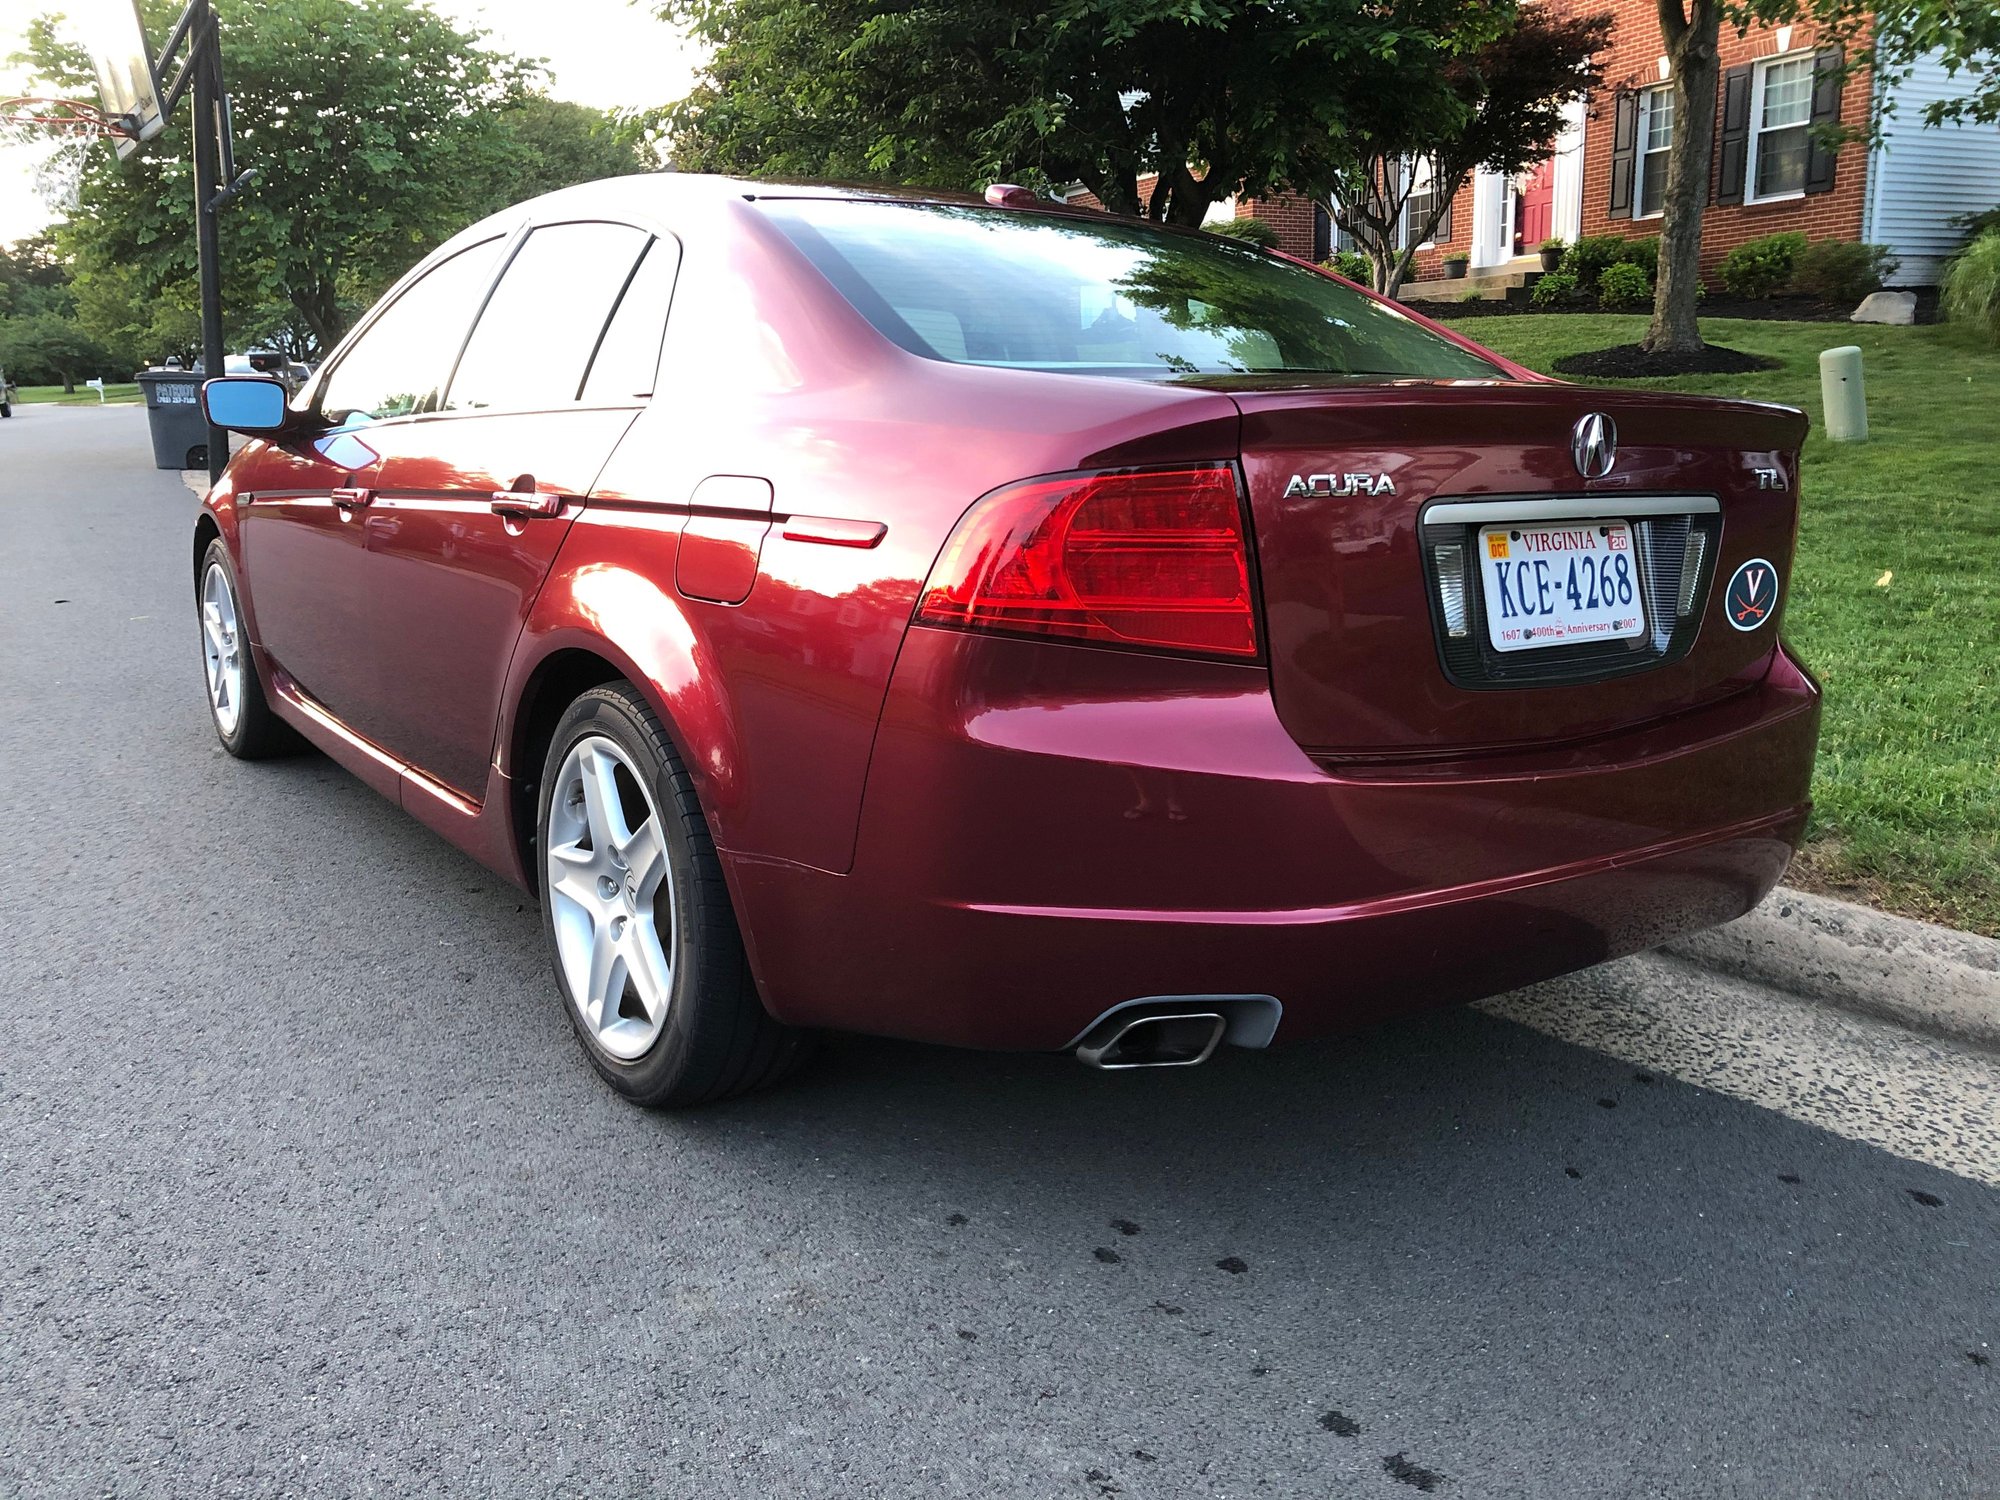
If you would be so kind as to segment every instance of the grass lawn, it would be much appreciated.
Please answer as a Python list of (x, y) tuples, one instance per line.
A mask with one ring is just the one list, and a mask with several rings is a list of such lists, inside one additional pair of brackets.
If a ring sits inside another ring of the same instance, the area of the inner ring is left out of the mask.
[[(1784, 621), (1785, 637), (1825, 685), (1826, 703), (1811, 841), (1788, 878), (1793, 883), (2000, 937), (2000, 488), (2000, 352), (1952, 328), (1703, 320), (1709, 341), (1781, 359), (1783, 368), (1752, 374), (1619, 382), (1791, 403), (1807, 410), (1816, 428), (1805, 446), (1800, 549)], [(1638, 341), (1647, 320), (1627, 315), (1487, 317), (1457, 325), (1470, 336), (1538, 370), (1564, 354)], [(1864, 349), (1871, 442), (1833, 445), (1822, 434), (1816, 357), (1821, 349), (1851, 343)]]
[[(15, 400), (21, 404), (98, 405), (98, 395), (95, 390), (81, 385), (74, 394), (65, 394), (60, 385), (18, 386)], [(106, 383), (105, 390), (105, 404), (117, 404), (134, 402), (142, 399), (139, 386), (135, 383)]]

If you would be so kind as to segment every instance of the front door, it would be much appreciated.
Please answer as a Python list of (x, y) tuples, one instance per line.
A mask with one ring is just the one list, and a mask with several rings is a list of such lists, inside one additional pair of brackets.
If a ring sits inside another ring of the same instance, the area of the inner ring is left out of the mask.
[(1519, 255), (1532, 253), (1553, 234), (1554, 162), (1552, 157), (1543, 160), (1523, 179), (1517, 197), (1516, 229), (1512, 253)]
[(370, 640), (376, 593), (367, 560), (365, 514), (372, 471), (384, 448), (435, 408), (451, 365), (493, 276), (504, 240), (498, 237), (473, 245), (441, 262), (399, 293), (342, 353), (318, 399), (319, 410), (336, 418), (337, 427), (312, 439), (285, 440), (258, 469), (263, 486), (238, 507), (240, 536), (258, 645), (299, 690), (344, 720), (351, 720), (373, 696), (376, 667)]

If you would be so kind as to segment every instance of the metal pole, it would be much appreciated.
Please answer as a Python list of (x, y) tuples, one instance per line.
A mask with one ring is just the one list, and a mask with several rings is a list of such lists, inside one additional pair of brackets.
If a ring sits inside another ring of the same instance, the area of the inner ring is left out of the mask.
[[(191, 46), (193, 50), (192, 123), (200, 309), (205, 378), (214, 378), (226, 374), (222, 316), (216, 198), (222, 185), (219, 181), (220, 104), (215, 54), (218, 44), (209, 0), (192, 0)], [(208, 465), (212, 484), (220, 479), (229, 456), (225, 429), (209, 424), (207, 442)]]

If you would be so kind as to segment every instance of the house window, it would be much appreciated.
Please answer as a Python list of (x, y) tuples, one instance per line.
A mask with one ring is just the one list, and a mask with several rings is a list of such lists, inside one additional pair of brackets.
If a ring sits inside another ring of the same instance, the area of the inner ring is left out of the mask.
[[(1416, 240), (1432, 213), (1438, 206), (1438, 194), (1429, 162), (1419, 162), (1413, 167), (1417, 180), (1406, 201), (1402, 238), (1405, 245), (1416, 241), (1420, 247), (1434, 243), (1431, 239)], [(1444, 228), (1440, 220), (1439, 230)]]
[(1645, 90), (1640, 97), (1639, 139), (1640, 149), (1636, 159), (1636, 185), (1637, 217), (1659, 216), (1663, 211), (1674, 116), (1673, 88), (1669, 85)]
[(1752, 108), (1753, 129), (1750, 150), (1751, 199), (1758, 200), (1803, 194), (1810, 146), (1810, 124), (1814, 78), (1812, 56), (1801, 55), (1763, 63), (1756, 72)]

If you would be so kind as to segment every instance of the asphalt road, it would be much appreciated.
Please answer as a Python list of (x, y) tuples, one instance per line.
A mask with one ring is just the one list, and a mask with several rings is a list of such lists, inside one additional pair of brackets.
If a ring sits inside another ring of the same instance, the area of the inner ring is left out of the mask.
[(216, 748), (204, 711), (191, 609), (190, 494), (148, 463), (142, 412), (24, 407), (0, 431), (0, 1495), (1209, 1496), (1861, 1496), (2000, 1495), (2000, 1064), (1648, 960), (1348, 1039), (1162, 1075), (1094, 1076), (1065, 1059), (980, 1056), (847, 1039), (787, 1091), (688, 1116), (637, 1113), (597, 1084), (569, 1038), (528, 903), (320, 758), (243, 766)]

